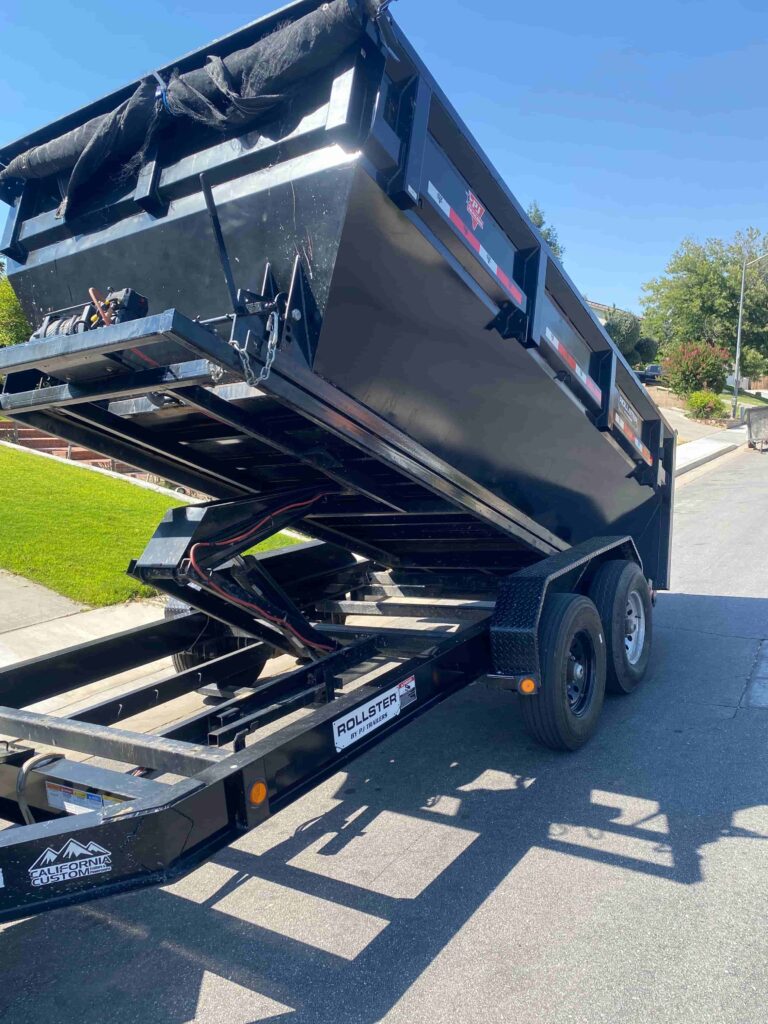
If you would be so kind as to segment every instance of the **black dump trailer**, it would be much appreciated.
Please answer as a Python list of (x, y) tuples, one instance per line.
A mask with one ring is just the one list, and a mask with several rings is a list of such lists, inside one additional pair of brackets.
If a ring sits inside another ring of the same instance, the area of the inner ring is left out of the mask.
[[(0, 670), (0, 795), (0, 816), (20, 826), (0, 830), (0, 921), (168, 879), (193, 867), (375, 743), (479, 677), (513, 694), (533, 735), (551, 747), (573, 751), (593, 734), (606, 688), (628, 694), (641, 680), (650, 654), (653, 593), (668, 586), (675, 438), (656, 406), (379, 0), (301, 0), (0, 151), (2, 196), (11, 208), (1, 245), (11, 283), (35, 331), (27, 343), (0, 351), (3, 415), (90, 448), (192, 492), (198, 500), (170, 511), (127, 571), (170, 597), (166, 620)], [(170, 655), (176, 672), (96, 699), (64, 718), (28, 707)], [(130, 726), (134, 716), (200, 692), (198, 710), (151, 735)], [(260, 541), (290, 526), (311, 540), (279, 552), (248, 554)]]

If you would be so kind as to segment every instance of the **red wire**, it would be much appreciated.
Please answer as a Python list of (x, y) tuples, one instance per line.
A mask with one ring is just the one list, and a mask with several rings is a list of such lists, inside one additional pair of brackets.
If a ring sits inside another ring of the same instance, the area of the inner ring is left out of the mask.
[(204, 548), (228, 546), (246, 540), (260, 529), (269, 520), (287, 511), (312, 505), (323, 497), (327, 496), (332, 492), (323, 492), (306, 501), (290, 504), (270, 513), (261, 520), (257, 524), (238, 536), (223, 539), (219, 541), (199, 542), (193, 546), (190, 552), (190, 563), (198, 575), (205, 581), (206, 585), (228, 600), (241, 606), (257, 611), (260, 617), (286, 628), (305, 645), (329, 652), (334, 651), (333, 647), (320, 644), (304, 637), (286, 621), (271, 615), (264, 609), (254, 603), (237, 598), (229, 594), (210, 579), (198, 565), (196, 559), (196, 553), (199, 548)]

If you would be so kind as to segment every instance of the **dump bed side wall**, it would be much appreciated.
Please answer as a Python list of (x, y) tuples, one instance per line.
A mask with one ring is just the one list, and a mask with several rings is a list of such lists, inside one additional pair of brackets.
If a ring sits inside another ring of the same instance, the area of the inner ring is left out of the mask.
[(383, 416), (421, 444), (571, 544), (605, 533), (628, 533), (637, 539), (646, 570), (653, 579), (665, 579), (656, 526), (662, 500), (661, 491), (632, 477), (636, 462), (595, 427), (581, 403), (553, 375), (545, 362), (515, 340), (486, 329), (490, 319), (486, 303), (447, 266), (443, 257), (420, 231), (415, 217), (396, 209), (361, 167), (357, 173), (315, 366), (316, 372)]

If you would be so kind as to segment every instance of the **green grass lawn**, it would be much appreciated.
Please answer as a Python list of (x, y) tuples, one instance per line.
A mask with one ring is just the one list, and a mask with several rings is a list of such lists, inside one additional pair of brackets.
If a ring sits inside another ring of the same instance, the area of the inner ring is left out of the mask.
[[(738, 398), (738, 403), (751, 406), (763, 406), (768, 405), (768, 398), (758, 398), (753, 395), (745, 393), (740, 390)], [(733, 400), (733, 388), (726, 388), (720, 397), (730, 406)]]
[[(124, 574), (131, 559), (140, 556), (166, 510), (181, 503), (152, 491), (93, 472), (0, 446), (0, 568), (42, 584), (76, 601), (93, 606), (104, 606), (151, 595), (152, 591)], [(262, 545), (262, 549), (276, 548), (297, 542), (281, 534)]]

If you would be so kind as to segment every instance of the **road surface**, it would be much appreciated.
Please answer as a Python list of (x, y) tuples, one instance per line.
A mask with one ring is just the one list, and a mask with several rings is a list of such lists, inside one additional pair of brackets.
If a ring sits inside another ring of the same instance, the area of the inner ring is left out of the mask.
[(267, 1019), (294, 1024), (475, 1024), (639, 1024), (764, 1023), (768, 991), (768, 584), (768, 457), (742, 451), (689, 476), (679, 488), (675, 528), (674, 592), (659, 597), (653, 670), (635, 696), (608, 700), (601, 734), (579, 754), (564, 757), (538, 748), (523, 733), (515, 705), (476, 685), (443, 704), (172, 888), (129, 895), (7, 926), (0, 933), (0, 1019), (36, 1024), (78, 1021), (105, 1024), (240, 1024)]

